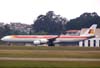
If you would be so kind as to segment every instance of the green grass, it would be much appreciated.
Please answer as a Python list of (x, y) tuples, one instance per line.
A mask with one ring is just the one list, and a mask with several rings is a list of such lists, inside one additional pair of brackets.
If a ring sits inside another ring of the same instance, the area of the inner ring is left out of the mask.
[(78, 61), (80, 62), (76, 61), (78, 62), (68, 61), (64, 62), (66, 61), (62, 62), (54, 61), (55, 62), (51, 61), (8, 61), (4, 60), (6, 61), (0, 61), (0, 68), (100, 68), (100, 62), (85, 62), (87, 61), (82, 62)]
[(0, 45), (0, 50), (5, 50), (3, 49), (10, 50), (69, 50), (73, 51), (71, 50), (76, 51), (80, 50), (83, 51), (89, 51), (93, 50), (100, 51), (100, 48), (98, 47), (83, 47), (69, 46), (59, 46), (53, 47), (39, 46), (35, 46), (37, 47), (31, 46), (10, 46), (4, 45)]
[(40, 57), (45, 58), (45, 57), (49, 58), (47, 57), (52, 58), (57, 58), (55, 57), (60, 58), (100, 58), (100, 48), (95, 48), (87, 47), (89, 48), (81, 47), (65, 47), (67, 46), (63, 47), (65, 46), (55, 47), (46, 47), (40, 46), (36, 47), (30, 46), (29, 47), (25, 46), (4, 46), (6, 45), (2, 46), (4, 45), (0, 46), (0, 57), (31, 57), (36, 58), (34, 57), (42, 58)]
[(60, 50), (0, 50), (0, 57), (31, 57), (36, 58), (34, 57), (42, 58), (40, 57), (44, 58), (46, 57), (53, 58), (100, 58), (100, 51), (74, 51)]
[[(34, 57), (39, 58), (46, 58), (44, 57), (49, 58), (47, 57), (52, 58), (100, 58), (100, 48), (96, 48), (88, 47), (87, 48), (83, 47), (65, 47), (67, 46), (63, 47), (65, 46), (55, 47), (41, 47), (43, 46), (35, 47), (31, 46), (27, 47), (23, 46), (4, 46), (6, 45), (2, 46), (4, 45), (0, 46), (0, 57), (31, 57), (36, 58)], [(5, 60), (0, 60), (0, 68), (100, 68), (100, 61), (92, 61), (94, 62), (90, 61), (92, 62), (86, 61), (19, 61), (15, 60), (17, 61)]]

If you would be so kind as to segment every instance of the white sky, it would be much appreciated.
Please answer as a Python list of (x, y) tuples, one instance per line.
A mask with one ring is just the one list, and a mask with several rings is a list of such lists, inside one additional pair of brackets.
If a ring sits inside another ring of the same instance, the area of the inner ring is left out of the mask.
[(60, 15), (67, 18), (68, 19), (70, 19), (78, 17), (83, 13), (86, 12), (97, 12), (100, 16), (100, 0), (0, 0), (0, 22), (10, 23), (11, 22), (19, 22), (28, 24), (32, 24), (33, 23), (33, 19), (34, 21), (40, 14), (44, 14), (49, 11), (53, 11), (56, 13), (54, 14)]

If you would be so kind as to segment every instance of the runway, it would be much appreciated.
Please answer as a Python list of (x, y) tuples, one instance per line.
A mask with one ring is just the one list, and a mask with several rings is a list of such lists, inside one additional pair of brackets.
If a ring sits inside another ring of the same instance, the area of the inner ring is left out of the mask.
[(0, 57), (0, 60), (17, 60), (21, 61), (19, 60), (26, 61), (100, 61), (100, 59), (98, 59), (92, 58), (94, 59), (90, 58), (16, 58), (4, 57)]

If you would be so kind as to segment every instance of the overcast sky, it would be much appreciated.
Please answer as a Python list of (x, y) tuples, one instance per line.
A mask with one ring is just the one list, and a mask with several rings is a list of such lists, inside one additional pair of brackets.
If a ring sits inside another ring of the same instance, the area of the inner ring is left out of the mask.
[(19, 22), (24, 23), (31, 24), (33, 23), (33, 19), (34, 21), (37, 17), (38, 16), (41, 14), (47, 14), (45, 13), (49, 11), (53, 11), (58, 15), (62, 15), (60, 16), (65, 17), (69, 20), (77, 17), (81, 15), (82, 13), (87, 12), (97, 12), (100, 16), (100, 0), (0, 0), (0, 22), (10, 23), (11, 22)]

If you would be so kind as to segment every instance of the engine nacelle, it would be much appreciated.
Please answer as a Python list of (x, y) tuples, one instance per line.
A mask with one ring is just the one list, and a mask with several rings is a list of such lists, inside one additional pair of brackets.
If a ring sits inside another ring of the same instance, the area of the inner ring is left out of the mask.
[(38, 40), (34, 40), (36, 41), (33, 41), (33, 45), (34, 44), (38, 45), (42, 43)]
[(33, 41), (33, 44), (39, 45), (40, 44), (44, 44), (48, 42), (48, 40), (46, 39), (41, 39)]
[(43, 43), (47, 43), (49, 41), (46, 39), (40, 39), (40, 42)]

